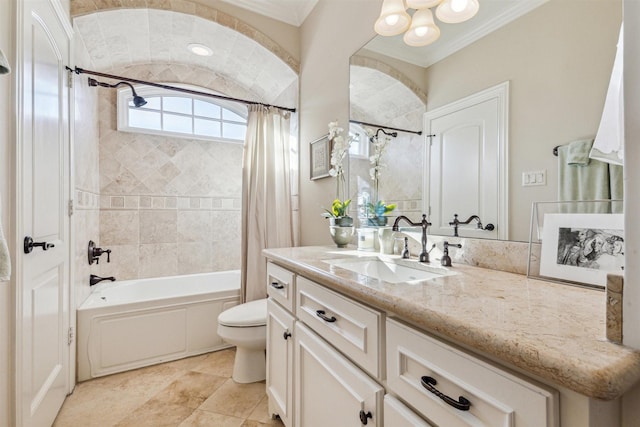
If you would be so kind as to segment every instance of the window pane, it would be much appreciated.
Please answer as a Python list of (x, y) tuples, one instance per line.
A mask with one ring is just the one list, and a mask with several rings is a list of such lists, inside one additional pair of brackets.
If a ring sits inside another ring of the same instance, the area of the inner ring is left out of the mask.
[(133, 108), (129, 108), (129, 126), (134, 127), (147, 129), (160, 130), (161, 126), (160, 114), (159, 112), (147, 111)]
[(221, 108), (217, 105), (207, 102), (199, 100), (194, 100), (194, 114), (198, 116), (206, 117), (211, 118), (220, 118), (221, 112)]
[(163, 97), (163, 110), (173, 112), (185, 114), (192, 114), (192, 98), (176, 97)]
[(167, 131), (185, 133), (192, 134), (192, 118), (183, 116), (176, 115), (165, 113), (163, 113), (163, 130)]
[(226, 120), (235, 121), (246, 122), (246, 119), (240, 116), (229, 110), (225, 109), (223, 109), (223, 119)]
[(221, 137), (220, 123), (219, 121), (215, 121), (195, 118), (194, 121), (194, 134), (198, 135), (214, 137)]
[(244, 140), (246, 133), (246, 125), (237, 124), (229, 123), (223, 123), (223, 138), (228, 139)]

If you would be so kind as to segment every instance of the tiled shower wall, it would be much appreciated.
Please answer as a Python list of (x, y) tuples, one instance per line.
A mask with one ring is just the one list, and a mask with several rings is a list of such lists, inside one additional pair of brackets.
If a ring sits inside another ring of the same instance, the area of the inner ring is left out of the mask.
[[(90, 292), (89, 281), (90, 274), (98, 274), (97, 265), (89, 266), (87, 258), (88, 244), (89, 240), (97, 241), (99, 237), (99, 197), (100, 192), (98, 171), (98, 115), (97, 92), (87, 84), (86, 76), (74, 75), (73, 94), (74, 109), (73, 116), (74, 136), (73, 145), (75, 181), (74, 202), (74, 212), (72, 219), (74, 226), (74, 261), (73, 266), (75, 274), (73, 287), (77, 304), (81, 304), (86, 298)], [(86, 50), (78, 38), (74, 38), (75, 64), (80, 67), (88, 67), (90, 63)]]
[(110, 264), (104, 255), (100, 262), (101, 275), (115, 276), (118, 280), (186, 274), (235, 269), (240, 268), (240, 256), (242, 143), (223, 143), (116, 131), (116, 91), (100, 88), (99, 99), (100, 147), (100, 247), (112, 250)]

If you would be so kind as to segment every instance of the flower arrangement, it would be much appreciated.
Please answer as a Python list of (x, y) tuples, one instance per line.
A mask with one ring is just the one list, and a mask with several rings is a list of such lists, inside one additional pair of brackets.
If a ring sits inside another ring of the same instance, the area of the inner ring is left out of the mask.
[(350, 146), (353, 141), (352, 137), (342, 137), (343, 128), (339, 127), (338, 121), (328, 123), (329, 131), (329, 138), (332, 148), (330, 160), (331, 167), (329, 171), (329, 175), (336, 178), (336, 198), (332, 203), (331, 209), (325, 209), (323, 215), (331, 220), (331, 225), (349, 226), (353, 225), (353, 220), (348, 214), (348, 208), (352, 200), (346, 198), (347, 190), (346, 178), (344, 173), (343, 162), (349, 151)]
[(348, 155), (350, 146), (353, 141), (353, 137), (348, 137), (346, 138), (341, 135), (344, 129), (338, 126), (338, 121), (328, 123), (329, 131), (329, 135), (328, 137), (332, 148), (330, 160), (331, 167), (329, 171), (330, 176), (335, 177), (337, 180), (336, 194), (338, 199), (344, 199), (347, 193), (346, 186), (346, 178), (344, 173), (343, 162), (346, 156)]
[(366, 129), (373, 147), (373, 154), (369, 158), (371, 166), (369, 171), (373, 184), (373, 198), (374, 202), (367, 203), (368, 217), (372, 216), (369, 222), (373, 225), (385, 225), (387, 219), (383, 216), (396, 208), (397, 204), (385, 204), (384, 201), (378, 199), (379, 195), (379, 187), (381, 172), (386, 165), (382, 163), (382, 157), (388, 144), (391, 139), (384, 131), (382, 137), (377, 136), (379, 132), (374, 135), (372, 129)]

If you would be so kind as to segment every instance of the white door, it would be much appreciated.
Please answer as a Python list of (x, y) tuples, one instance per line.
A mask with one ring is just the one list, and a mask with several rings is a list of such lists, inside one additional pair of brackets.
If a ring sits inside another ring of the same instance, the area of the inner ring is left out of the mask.
[(68, 214), (69, 192), (69, 145), (67, 73), (65, 69), (69, 56), (69, 32), (57, 1), (41, 0), (18, 2), (19, 29), (18, 33), (20, 61), (18, 78), (20, 82), (18, 136), (18, 235), (32, 238), (36, 245), (29, 251), (27, 245), (18, 257), (17, 326), (17, 388), (17, 425), (22, 426), (51, 426), (69, 390), (69, 346), (68, 341), (69, 319), (69, 218)]
[(367, 375), (301, 323), (295, 322), (295, 399), (294, 418), (296, 427), (324, 427), (333, 426), (348, 427), (375, 426), (379, 427), (383, 425), (382, 404), (384, 389)]
[(458, 214), (458, 220), (463, 222), (476, 214), (481, 220), (483, 227), (493, 224), (493, 230), (479, 229), (475, 219), (468, 224), (459, 226), (458, 232), (461, 237), (494, 238), (506, 239), (508, 231), (507, 216), (507, 115), (508, 82), (426, 113), (424, 126), (431, 141), (425, 175), (425, 191), (426, 211), (430, 212), (431, 234), (454, 236), (454, 229), (448, 224), (454, 220), (454, 214)]

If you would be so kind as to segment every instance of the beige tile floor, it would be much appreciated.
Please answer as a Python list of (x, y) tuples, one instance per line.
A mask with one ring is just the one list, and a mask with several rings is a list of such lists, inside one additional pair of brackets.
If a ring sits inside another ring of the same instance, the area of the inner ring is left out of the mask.
[(66, 400), (52, 427), (243, 427), (284, 426), (279, 419), (272, 420), (268, 413), (264, 382), (249, 384), (236, 384), (231, 378), (235, 350), (229, 349), (104, 377), (80, 383)]

